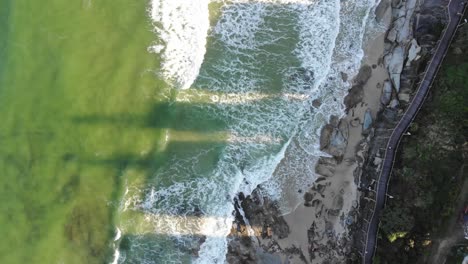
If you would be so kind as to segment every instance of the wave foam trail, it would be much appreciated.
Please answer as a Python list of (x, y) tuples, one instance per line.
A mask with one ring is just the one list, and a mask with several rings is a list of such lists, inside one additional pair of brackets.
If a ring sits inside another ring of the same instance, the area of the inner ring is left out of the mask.
[[(198, 112), (208, 113), (209, 118), (223, 121), (223, 131), (229, 135), (222, 148), (214, 145), (195, 147), (187, 152), (172, 156), (154, 172), (155, 183), (151, 182), (142, 188), (129, 186), (130, 191), (124, 197), (122, 210), (143, 215), (140, 225), (146, 230), (134, 238), (135, 242), (123, 255), (133, 261), (155, 257), (183, 263), (224, 263), (227, 250), (227, 239), (233, 220), (233, 198), (240, 192), (249, 195), (258, 186), (273, 198), (277, 198), (284, 214), (293, 209), (301, 197), (291, 198), (291, 191), (312, 184), (315, 178), (314, 162), (322, 153), (318, 150), (319, 130), (330, 114), (340, 115), (342, 108), (341, 102), (348, 85), (340, 77), (340, 72), (354, 74), (362, 57), (361, 41), (372, 0), (341, 1), (337, 0), (233, 0), (222, 2), (219, 19), (209, 32), (208, 0), (159, 0), (152, 2), (151, 15), (163, 43), (153, 46), (151, 50), (162, 53), (162, 74), (180, 88), (197, 87), (180, 93), (176, 101), (181, 105), (190, 105), (188, 116), (193, 117)], [(319, 109), (312, 108), (312, 99), (322, 99), (322, 105)], [(129, 220), (121, 226), (122, 231), (137, 225)], [(144, 244), (151, 238), (152, 245)], [(169, 136), (167, 146), (172, 144)], [(198, 257), (192, 255), (197, 251)]]
[(312, 155), (322, 155), (318, 149), (316, 144), (319, 134), (321, 125), (328, 121), (330, 115), (342, 116), (343, 110), (342, 98), (346, 95), (347, 91), (350, 87), (349, 83), (341, 77), (344, 72), (350, 80), (357, 72), (360, 66), (363, 55), (362, 45), (364, 34), (366, 29), (365, 25), (367, 21), (370, 11), (376, 4), (371, 0), (358, 0), (356, 1), (345, 1), (340, 3), (339, 19), (339, 32), (334, 45), (333, 55), (325, 82), (322, 82), (319, 88), (321, 92), (320, 99), (322, 103), (308, 122), (303, 123), (299, 139), (300, 146), (303, 150)]
[(150, 51), (161, 53), (163, 59), (161, 72), (164, 78), (175, 85), (177, 88), (186, 89), (190, 87), (197, 76), (202, 63), (206, 48), (206, 39), (209, 27), (209, 12), (208, 8), (209, 0), (152, 0), (151, 5), (150, 14), (154, 24), (156, 33), (159, 35), (159, 42), (150, 47)]

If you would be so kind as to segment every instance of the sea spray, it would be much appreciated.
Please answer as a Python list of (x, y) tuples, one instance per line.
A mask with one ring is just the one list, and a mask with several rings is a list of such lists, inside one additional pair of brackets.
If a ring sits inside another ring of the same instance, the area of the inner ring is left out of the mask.
[(161, 69), (162, 76), (176, 87), (183, 89), (188, 89), (197, 76), (206, 50), (206, 39), (209, 26), (209, 15), (208, 8), (209, 0), (152, 0), (150, 11), (150, 15), (154, 25), (155, 31), (159, 36), (158, 41), (154, 45), (150, 47), (150, 51), (157, 53), (161, 53), (162, 62)]

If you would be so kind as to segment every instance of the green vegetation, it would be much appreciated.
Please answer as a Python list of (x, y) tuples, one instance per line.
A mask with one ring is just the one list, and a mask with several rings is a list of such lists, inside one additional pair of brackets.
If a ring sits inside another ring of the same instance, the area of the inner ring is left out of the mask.
[[(410, 129), (412, 136), (404, 138), (400, 147), (399, 155), (390, 184), (389, 193), (396, 198), (389, 200), (383, 214), (380, 229), (381, 234), (377, 251), (378, 263), (427, 263), (429, 255), (436, 249), (437, 239), (445, 234), (452, 225), (460, 209), (458, 207), (462, 185), (468, 179), (466, 170), (461, 170), (466, 163), (468, 127), (468, 68), (468, 28), (466, 25), (462, 30), (447, 57), (431, 90), (431, 94)], [(464, 54), (458, 54), (461, 49)]]
[(466, 89), (466, 85), (468, 82), (468, 62), (457, 65), (448, 66), (445, 72), (446, 76), (440, 83), (438, 87), (443, 96), (437, 97), (438, 111), (444, 118), (453, 120), (455, 122), (462, 123), (462, 126), (458, 126), (457, 128), (466, 130), (468, 127), (468, 106), (467, 102), (468, 94), (468, 89)]
[(452, 248), (447, 258), (446, 264), (447, 263), (462, 263), (466, 255), (467, 257), (468, 253), (468, 244), (464, 244), (466, 245), (457, 245)]
[(415, 221), (413, 216), (412, 216), (409, 208), (404, 206), (401, 204), (396, 205), (392, 203), (389, 207), (389, 210), (385, 210), (380, 227), (384, 232), (387, 236), (387, 237), (390, 242), (394, 242), (397, 238), (401, 238), (405, 236), (414, 226)]

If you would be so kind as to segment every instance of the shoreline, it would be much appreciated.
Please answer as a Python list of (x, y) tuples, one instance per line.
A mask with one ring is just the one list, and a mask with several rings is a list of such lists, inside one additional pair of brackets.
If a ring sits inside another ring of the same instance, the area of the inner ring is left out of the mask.
[[(356, 212), (358, 208), (359, 193), (358, 188), (359, 184), (358, 179), (363, 167), (370, 138), (369, 134), (373, 121), (381, 107), (380, 100), (384, 82), (390, 77), (382, 62), (384, 54), (384, 40), (387, 33), (379, 33), (376, 37), (365, 43), (365, 56), (362, 61), (360, 71), (353, 81), (353, 89), (362, 91), (348, 94), (346, 98), (351, 102), (347, 107), (347, 113), (340, 119), (332, 117), (329, 124), (324, 126), (321, 140), (332, 142), (334, 133), (340, 131), (347, 143), (342, 154), (337, 156), (333, 147), (328, 146), (322, 148), (336, 158), (329, 158), (321, 157), (316, 166), (317, 179), (313, 186), (306, 194), (306, 201), (289, 214), (283, 216), (291, 231), (287, 238), (277, 241), (283, 248), (289, 245), (299, 245), (303, 253), (308, 252), (313, 259), (312, 263), (324, 263), (324, 261), (344, 261), (348, 252), (351, 251), (351, 242), (348, 238), (351, 224), (358, 221)], [(299, 260), (290, 259), (294, 264)], [(322, 137), (330, 137), (327, 141)]]
[[(381, 1), (386, 3), (384, 8), (375, 7), (376, 20), (386, 28), (371, 38), (364, 38), (363, 43), (364, 55), (359, 72), (349, 83), (352, 87), (344, 99), (346, 111), (341, 118), (332, 115), (328, 124), (323, 126), (320, 138), (320, 149), (333, 157), (320, 157), (315, 168), (317, 178), (311, 187), (305, 187), (304, 202), (298, 205), (291, 213), (281, 216), (273, 201), (266, 201), (261, 194), (261, 186), (248, 197), (240, 197), (236, 209), (236, 219), (228, 239), (227, 263), (260, 263), (262, 259), (268, 263), (310, 263), (343, 262), (349, 258), (354, 248), (351, 233), (354, 224), (358, 221), (360, 176), (367, 157), (367, 152), (372, 134), (372, 126), (377, 114), (385, 104), (382, 100), (382, 91), (390, 78), (384, 59), (386, 52), (385, 41), (392, 18), (392, 10), (388, 1)], [(267, 223), (256, 215), (260, 213), (267, 219), (273, 219)], [(289, 190), (289, 196), (297, 195), (297, 190)], [(248, 235), (253, 232), (254, 236), (250, 239)]]

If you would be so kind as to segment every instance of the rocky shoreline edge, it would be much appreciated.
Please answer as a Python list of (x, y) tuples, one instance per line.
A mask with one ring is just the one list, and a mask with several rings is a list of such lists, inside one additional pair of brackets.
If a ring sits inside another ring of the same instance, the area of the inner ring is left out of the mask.
[(444, 11), (444, 0), (428, 0), (424, 1), (410, 0), (382, 0), (375, 10), (376, 21), (388, 29), (386, 33), (368, 42), (361, 68), (344, 100), (346, 115), (340, 118), (335, 116), (321, 130), (320, 149), (333, 157), (321, 157), (316, 165), (317, 179), (312, 187), (304, 193), (304, 202), (292, 213), (282, 217), (275, 202), (262, 195), (261, 185), (247, 198), (241, 193), (235, 200), (236, 216), (233, 228), (228, 238), (227, 263), (354, 263), (359, 261), (364, 239), (362, 230), (365, 224), (363, 219), (367, 219), (372, 205), (373, 192), (387, 139), (409, 102), (419, 76), (438, 39), (440, 31), (434, 28), (435, 24), (443, 27), (446, 18)]

